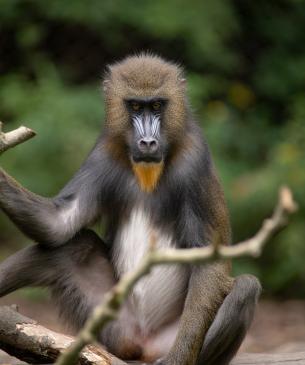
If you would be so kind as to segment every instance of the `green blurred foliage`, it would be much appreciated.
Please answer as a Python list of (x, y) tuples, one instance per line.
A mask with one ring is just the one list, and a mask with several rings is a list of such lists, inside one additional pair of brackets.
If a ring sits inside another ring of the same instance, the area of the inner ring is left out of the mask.
[[(152, 2), (141, 2), (134, 0), (76, 0), (72, 2), (28, 0), (0, 0), (0, 119), (6, 122), (7, 131), (23, 123), (32, 128), (39, 134), (36, 138), (1, 156), (1, 165), (29, 189), (44, 195), (51, 195), (58, 191), (75, 171), (93, 144), (100, 130), (104, 113), (99, 83), (106, 64), (122, 58), (126, 55), (144, 50), (150, 50), (185, 66), (188, 78), (188, 92), (196, 115), (201, 122), (211, 146), (229, 203), (235, 241), (248, 237), (258, 229), (263, 219), (270, 214), (276, 201), (279, 186), (287, 183), (292, 189), (301, 208), (288, 229), (279, 234), (266, 248), (259, 260), (241, 259), (235, 262), (235, 272), (254, 272), (262, 281), (267, 295), (305, 296), (305, 246), (304, 241), (305, 193), (305, 2), (301, 0), (272, 0), (268, 1), (234, 0), (156, 0)], [(3, 256), (7, 255), (8, 247), (15, 251), (19, 241), (26, 242), (7, 219), (1, 214), (0, 225)]]

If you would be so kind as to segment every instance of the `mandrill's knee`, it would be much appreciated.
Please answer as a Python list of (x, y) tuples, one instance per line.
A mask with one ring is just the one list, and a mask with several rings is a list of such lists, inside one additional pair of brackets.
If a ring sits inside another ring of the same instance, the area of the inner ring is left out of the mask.
[(244, 305), (250, 302), (256, 303), (261, 293), (262, 289), (261, 285), (259, 281), (255, 276), (247, 274), (243, 275), (241, 275), (235, 278), (233, 288), (232, 290), (237, 294), (235, 296), (236, 304), (245, 306)]
[(255, 276), (251, 275), (241, 275), (235, 279), (233, 288), (230, 294), (231, 303), (233, 311), (233, 317), (238, 323), (241, 322), (241, 328), (242, 326), (246, 332), (249, 327), (251, 323), (254, 316), (255, 309), (262, 289), (261, 285), (259, 281)]

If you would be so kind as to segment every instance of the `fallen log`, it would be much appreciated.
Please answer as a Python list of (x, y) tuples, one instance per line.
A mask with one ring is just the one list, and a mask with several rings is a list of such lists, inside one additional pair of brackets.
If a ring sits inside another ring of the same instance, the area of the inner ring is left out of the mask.
[[(33, 364), (49, 364), (54, 362), (62, 351), (68, 348), (75, 339), (71, 336), (69, 336), (52, 331), (40, 325), (35, 321), (18, 313), (14, 307), (4, 306), (0, 308), (0, 348), (9, 354), (23, 361)], [(84, 348), (80, 355), (79, 362), (82, 365), (123, 365), (125, 363), (116, 358), (100, 347), (96, 345), (89, 345)]]
[[(0, 348), (9, 354), (16, 357), (21, 360), (33, 364), (50, 364), (54, 362), (60, 354), (72, 344), (75, 339), (71, 336), (66, 335), (52, 331), (40, 325), (35, 321), (17, 312), (15, 307), (4, 306), (0, 308)], [(305, 352), (298, 352), (298, 353), (264, 354), (255, 353), (238, 355), (233, 361), (231, 365), (305, 365)], [(117, 358), (98, 345), (89, 345), (84, 348), (79, 357), (79, 364), (84, 365), (125, 365), (127, 364)]]

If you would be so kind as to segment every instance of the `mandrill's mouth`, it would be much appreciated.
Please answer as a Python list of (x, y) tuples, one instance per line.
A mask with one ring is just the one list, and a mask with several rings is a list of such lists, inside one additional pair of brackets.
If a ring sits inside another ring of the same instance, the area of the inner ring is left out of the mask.
[(142, 156), (133, 155), (132, 158), (132, 163), (143, 163), (141, 162), (148, 163), (161, 163), (162, 161), (162, 156), (156, 155), (140, 155)]

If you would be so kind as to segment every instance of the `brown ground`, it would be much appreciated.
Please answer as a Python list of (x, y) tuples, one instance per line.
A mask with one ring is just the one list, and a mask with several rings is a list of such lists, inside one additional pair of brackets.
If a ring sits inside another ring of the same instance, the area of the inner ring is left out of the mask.
[(283, 302), (262, 300), (259, 304), (253, 323), (247, 336), (240, 350), (244, 352), (271, 352), (276, 351), (280, 352), (301, 351), (305, 351), (305, 301), (291, 300), (281, 301)]
[[(266, 300), (262, 300), (259, 305), (252, 326), (240, 350), (242, 352), (276, 352), (305, 351), (305, 301), (291, 300), (282, 301), (282, 302)], [(55, 308), (49, 300), (45, 300), (38, 302), (34, 302), (21, 298), (16, 293), (5, 298), (0, 299), (0, 305), (16, 303), (19, 307), (19, 311), (23, 314), (37, 320), (43, 325), (56, 331), (65, 332), (69, 332), (60, 323), (57, 317)], [(0, 364), (4, 362), (4, 357), (0, 355)]]

